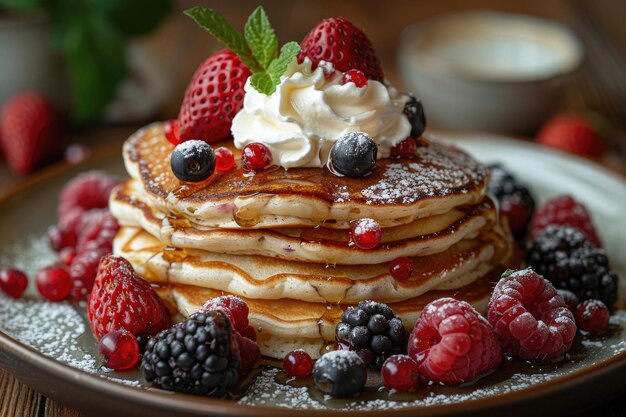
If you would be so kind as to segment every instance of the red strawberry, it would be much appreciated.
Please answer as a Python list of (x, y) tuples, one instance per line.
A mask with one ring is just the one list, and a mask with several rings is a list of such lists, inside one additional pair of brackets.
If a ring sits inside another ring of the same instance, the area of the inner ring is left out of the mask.
[(351, 22), (343, 17), (325, 19), (310, 31), (301, 43), (301, 51), (297, 58), (302, 61), (306, 55), (312, 60), (315, 69), (321, 60), (332, 63), (335, 69), (344, 72), (354, 69), (362, 71), (370, 80), (383, 81), (383, 73), (378, 59), (371, 43), (364, 33)]
[(588, 119), (581, 115), (571, 114), (564, 114), (551, 119), (540, 129), (536, 139), (538, 143), (583, 156), (595, 158), (601, 157), (605, 151), (605, 145), (603, 139), (589, 121)]
[(180, 143), (192, 139), (200, 139), (209, 142), (215, 142), (230, 136), (230, 130), (233, 118), (243, 105), (245, 82), (251, 74), (249, 69), (245, 67), (236, 54), (229, 50), (223, 50), (210, 57), (199, 66), (187, 88), (179, 114)]
[(113, 330), (125, 329), (135, 335), (146, 333), (153, 335), (170, 326), (170, 318), (163, 303), (149, 283), (138, 276), (134, 271), (130, 263), (122, 257), (107, 254), (100, 262), (96, 279), (88, 302), (88, 316), (93, 334), (98, 339)]
[(58, 139), (60, 128), (60, 119), (54, 106), (40, 94), (35, 92), (26, 92), (13, 97), (4, 104), (0, 116), (0, 144), (8, 164), (15, 174), (26, 174), (54, 157), (58, 149)]

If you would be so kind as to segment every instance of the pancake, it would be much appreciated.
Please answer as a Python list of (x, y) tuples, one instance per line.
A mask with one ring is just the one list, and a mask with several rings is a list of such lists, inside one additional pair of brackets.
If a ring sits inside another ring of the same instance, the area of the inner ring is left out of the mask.
[(424, 256), (442, 252), (463, 239), (476, 236), (481, 230), (494, 228), (497, 217), (496, 208), (488, 197), (480, 205), (455, 208), (446, 213), (415, 220), (411, 223), (384, 229), (381, 244), (374, 249), (364, 250), (351, 244), (348, 231), (323, 228), (293, 229), (289, 228), (273, 229), (242, 229), (204, 228), (184, 219), (175, 218), (154, 208), (137, 196), (137, 182), (130, 180), (113, 192), (109, 206), (112, 213), (122, 225), (143, 228), (169, 247), (197, 249), (233, 255), (257, 255), (304, 262), (351, 265), (376, 264), (387, 262), (401, 256)]
[[(334, 340), (335, 327), (347, 305), (312, 303), (292, 299), (269, 300), (244, 299), (250, 310), (249, 320), (251, 325), (257, 330), (257, 341), (263, 355), (281, 360), (287, 352), (297, 349), (304, 349), (314, 358), (318, 358)], [(430, 302), (442, 297), (452, 297), (469, 302), (480, 312), (484, 313), (493, 288), (501, 270), (492, 273), (469, 285), (455, 291), (431, 291), (421, 296), (397, 303), (390, 304), (390, 306), (402, 320), (408, 331), (412, 329), (423, 307)], [(176, 305), (179, 312), (186, 317), (196, 311), (208, 300), (229, 293), (193, 286), (175, 285), (170, 287), (169, 297)]]
[[(124, 158), (128, 174), (140, 183), (151, 205), (180, 218), (194, 217), (195, 222), (206, 227), (239, 228), (311, 227), (323, 224), (329, 228), (350, 228), (350, 221), (366, 217), (375, 218), (384, 228), (410, 223), (417, 219), (448, 212), (456, 206), (478, 204), (483, 198), (489, 175), (489, 169), (455, 147), (421, 138), (415, 159), (380, 159), (373, 173), (363, 178), (339, 177), (323, 168), (268, 169), (258, 173), (247, 173), (238, 168), (229, 172), (215, 174), (207, 181), (200, 183), (182, 183), (171, 172), (169, 161), (173, 146), (165, 139), (162, 123), (155, 123), (140, 130), (128, 139), (124, 146)], [(240, 160), (240, 151), (233, 148), (232, 140), (212, 145), (229, 147)]]
[(168, 248), (142, 229), (122, 227), (114, 242), (114, 253), (128, 259), (136, 270), (149, 281), (157, 285), (176, 284), (193, 285), (228, 292), (239, 296), (257, 299), (274, 299), (287, 298), (320, 303), (352, 303), (371, 298), (381, 302), (395, 302), (415, 297), (435, 288), (450, 289), (460, 288), (480, 278), (497, 266), (506, 263), (510, 253), (510, 242), (494, 231), (477, 239), (461, 241), (443, 253), (413, 259), (414, 263), (414, 272), (409, 280), (397, 280), (390, 275), (388, 264), (325, 267), (325, 265), (287, 261), (259, 256), (236, 256), (197, 250), (184, 250)]

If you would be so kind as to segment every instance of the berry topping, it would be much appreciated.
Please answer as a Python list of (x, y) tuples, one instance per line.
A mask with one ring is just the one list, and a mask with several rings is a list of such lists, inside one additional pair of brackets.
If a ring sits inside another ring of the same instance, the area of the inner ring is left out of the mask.
[(107, 254), (100, 262), (95, 282), (88, 302), (88, 316), (93, 334), (97, 340), (110, 331), (124, 329), (135, 335), (146, 333), (153, 335), (169, 326), (170, 320), (168, 313), (163, 303), (149, 283), (145, 281), (136, 274), (128, 261), (121, 257)]
[(309, 354), (302, 350), (295, 350), (286, 355), (283, 361), (283, 368), (286, 374), (291, 377), (300, 378), (309, 376), (312, 372), (313, 368), (313, 362)]
[(242, 152), (242, 168), (246, 171), (251, 171), (258, 172), (272, 165), (272, 157), (271, 152), (268, 147), (260, 143), (255, 142), (245, 146)]
[(593, 246), (579, 229), (569, 226), (548, 226), (529, 244), (527, 255), (528, 262), (537, 272), (549, 280), (558, 288), (566, 289), (575, 293), (580, 300), (591, 299), (598, 299), (610, 307), (617, 301), (618, 285), (618, 278), (616, 273), (609, 268), (609, 261), (604, 250)]
[(397, 280), (408, 280), (412, 274), (414, 269), (414, 263), (412, 259), (405, 257), (400, 257), (393, 260), (389, 263), (389, 271), (393, 278)]
[(366, 367), (362, 359), (354, 351), (338, 350), (326, 354), (316, 361), (313, 371), (313, 375), (314, 381), (318, 389), (324, 393), (336, 397), (350, 397), (360, 392), (364, 386), (367, 378), (367, 372)]
[(502, 362), (502, 351), (491, 328), (484, 318), (478, 314), (470, 304), (450, 298), (441, 298), (430, 303), (423, 310), (417, 322), (409, 339), (408, 348), (408, 353), (419, 365), (420, 375), (431, 381), (446, 384), (456, 384), (469, 381), (495, 368)]
[(50, 301), (60, 301), (64, 300), (68, 297), (72, 287), (72, 281), (69, 274), (65, 268), (58, 266), (50, 266), (39, 271), (36, 276), (36, 285), (39, 292), (42, 297)]
[(356, 351), (366, 364), (375, 369), (380, 369), (385, 359), (392, 355), (405, 352), (408, 334), (402, 323), (401, 319), (397, 317), (391, 308), (385, 304), (368, 301), (362, 301), (356, 307), (350, 307), (344, 311), (341, 321), (336, 328), (336, 339), (339, 344), (347, 346), (351, 350)]
[(66, 247), (75, 245), (75, 235), (71, 235), (63, 232), (61, 230), (58, 226), (51, 226), (48, 230), (48, 236), (50, 245), (53, 250), (59, 251)]
[(17, 299), (21, 297), (26, 289), (28, 285), (28, 279), (26, 275), (21, 271), (16, 269), (5, 269), (0, 272), (0, 288), (4, 293), (13, 298)]
[(384, 386), (390, 390), (405, 391), (413, 391), (417, 388), (419, 381), (419, 364), (408, 355), (395, 355), (387, 359), (383, 364), (381, 371), (381, 375)]
[(95, 247), (96, 248), (87, 249), (77, 254), (74, 258), (69, 267), (69, 271), (72, 281), (72, 286), (71, 295), (76, 300), (88, 300), (90, 294), (94, 285), (100, 261), (102, 257), (111, 252), (107, 249)]
[[(109, 197), (113, 189), (121, 182), (99, 171), (93, 171), (79, 175), (67, 183), (60, 194), (59, 206), (58, 210), (59, 214), (60, 224), (64, 223), (66, 216), (72, 218), (81, 215), (76, 210), (71, 214), (72, 210), (78, 208), (84, 210), (89, 210), (93, 208), (106, 208), (108, 205)], [(68, 229), (61, 227), (62, 231)]]
[(354, 222), (350, 234), (351, 241), (359, 248), (362, 249), (367, 250), (375, 248), (381, 242), (382, 232), (380, 225), (375, 220), (368, 218), (364, 218)]
[(180, 144), (180, 137), (179, 124), (178, 120), (169, 120), (164, 123), (164, 134), (166, 138), (171, 144), (176, 145)]
[(531, 269), (527, 269), (514, 272), (510, 271), (505, 272), (495, 288), (488, 306), (488, 319), (506, 352), (512, 356), (531, 361), (540, 361), (559, 358), (569, 350), (577, 330), (574, 318), (563, 299), (549, 281), (540, 276)]
[(359, 88), (365, 87), (368, 83), (368, 79), (362, 71), (356, 69), (352, 69), (345, 72), (342, 79), (342, 84), (350, 83), (351, 82), (355, 84)]
[(340, 137), (333, 146), (330, 153), (329, 168), (332, 172), (350, 177), (362, 177), (370, 173), (376, 167), (377, 151), (377, 146), (373, 139), (363, 132), (348, 132)]
[(359, 70), (370, 80), (383, 81), (383, 73), (378, 59), (371, 43), (364, 33), (347, 19), (339, 17), (325, 19), (310, 31), (301, 43), (301, 50), (298, 56), (300, 62), (306, 57), (310, 58), (313, 64), (313, 69), (323, 61), (332, 63), (335, 69), (344, 72), (354, 69)]
[(223, 397), (237, 381), (240, 358), (239, 349), (233, 328), (227, 316), (218, 311), (196, 313), (180, 323), (162, 332), (148, 342), (141, 364), (141, 370), (146, 380), (157, 384), (165, 390), (217, 397)]
[(59, 251), (59, 261), (64, 265), (69, 267), (72, 263), (74, 260), (76, 256), (76, 250), (72, 247), (66, 247)]
[(236, 164), (233, 154), (228, 148), (223, 147), (219, 147), (214, 151), (215, 155), (215, 169), (219, 172), (227, 172), (235, 168)]
[(139, 360), (140, 356), (139, 344), (136, 337), (129, 332), (123, 329), (121, 330), (115, 330), (103, 336), (98, 343), (98, 350), (104, 359), (104, 365), (109, 368), (117, 370), (122, 370), (131, 368), (135, 366)]
[(417, 143), (413, 137), (408, 137), (393, 147), (390, 151), (390, 156), (393, 158), (415, 158), (417, 151)]
[(240, 361), (239, 374), (244, 375), (250, 371), (255, 365), (261, 357), (260, 349), (257, 343), (251, 338), (245, 337), (241, 334), (235, 330), (236, 339), (239, 347), (241, 360)]
[(507, 217), (512, 232), (518, 237), (522, 237), (526, 232), (530, 220), (535, 210), (535, 203), (533, 198), (528, 189), (523, 185), (517, 182), (516, 179), (499, 165), (491, 165), (491, 176), (488, 188), (488, 192), (498, 199), (500, 206), (500, 212)]
[(35, 92), (25, 92), (6, 100), (0, 113), (0, 152), (13, 172), (21, 175), (26, 174), (46, 162), (50, 162), (51, 157), (57, 156), (59, 148), (59, 134), (61, 122), (58, 113), (53, 104), (39, 93)]
[(597, 247), (603, 247), (598, 237), (590, 215), (586, 207), (572, 197), (567, 195), (563, 195), (552, 199), (546, 202), (536, 213), (531, 224), (530, 235), (533, 240), (539, 233), (549, 225), (569, 225), (577, 228), (581, 230), (592, 244)]
[(204, 181), (212, 175), (215, 169), (215, 155), (211, 146), (207, 143), (201, 140), (189, 140), (176, 146), (171, 155), (170, 162), (172, 171), (179, 180), (189, 182), (197, 182)]
[(574, 314), (579, 303), (579, 300), (577, 296), (572, 292), (568, 290), (562, 289), (557, 289), (557, 293), (562, 297), (565, 303), (567, 308)]
[(609, 322), (610, 314), (608, 309), (604, 303), (598, 300), (589, 299), (584, 301), (577, 306), (575, 315), (578, 327), (591, 333), (601, 333), (607, 329)]
[(565, 114), (553, 118), (547, 122), (540, 130), (536, 139), (538, 143), (583, 156), (598, 158), (604, 154), (606, 148), (604, 141), (591, 122), (591, 120), (581, 115), (571, 114)]
[(404, 109), (404, 113), (407, 117), (411, 125), (411, 137), (416, 138), (420, 137), (425, 130), (426, 126), (426, 121), (423, 107), (420, 101), (417, 100), (414, 96), (410, 95), (409, 99), (406, 103)]
[(109, 211), (108, 209), (91, 209), (83, 214), (79, 228), (79, 232), (76, 247), (77, 252), (85, 251), (88, 246), (92, 248), (102, 248), (109, 252), (112, 250), (112, 243), (120, 227), (117, 221)]
[(234, 52), (227, 50), (223, 50), (210, 57), (199, 66), (187, 87), (178, 118), (180, 126), (180, 143), (192, 139), (199, 139), (209, 142), (213, 142), (229, 137), (232, 121), (235, 115), (242, 107), (245, 93), (244, 88), (246, 81), (251, 74), (250, 70), (244, 65)]

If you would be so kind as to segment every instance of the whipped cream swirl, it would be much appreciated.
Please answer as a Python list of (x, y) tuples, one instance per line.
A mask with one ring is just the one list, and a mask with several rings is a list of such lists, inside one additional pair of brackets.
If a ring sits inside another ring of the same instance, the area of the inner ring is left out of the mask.
[(410, 135), (411, 126), (403, 110), (408, 97), (378, 81), (370, 80), (366, 86), (359, 88), (351, 82), (342, 85), (342, 73), (338, 71), (328, 79), (324, 77), (324, 69), (329, 70), (329, 64), (323, 63), (311, 72), (311, 61), (307, 58), (299, 65), (296, 59), (290, 64), (275, 92), (268, 96), (258, 92), (247, 82), (245, 88), (246, 93), (243, 107), (234, 118), (231, 129), (236, 147), (240, 149), (253, 142), (261, 142), (270, 149), (274, 163), (285, 168), (300, 167), (322, 167), (327, 163), (332, 146), (344, 133), (354, 131), (366, 132), (378, 144), (378, 158), (388, 157), (391, 148)]

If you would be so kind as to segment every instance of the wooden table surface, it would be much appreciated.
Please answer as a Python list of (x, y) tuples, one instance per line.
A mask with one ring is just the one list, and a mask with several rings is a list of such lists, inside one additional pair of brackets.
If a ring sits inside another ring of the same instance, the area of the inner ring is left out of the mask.
[[(623, 19), (626, 14), (626, 3), (621, 0), (607, 0), (599, 3), (588, 0), (569, 0), (553, 1), (537, 0), (504, 2), (497, 0), (465, 1), (444, 0), (435, 2), (394, 0), (383, 2), (373, 1), (349, 1), (335, 2), (331, 0), (312, 2), (301, 0), (289, 2), (289, 7), (282, 7), (286, 3), (276, 0), (262, 2), (275, 22), (285, 21), (287, 27), (278, 30), (281, 35), (302, 34), (324, 15), (342, 15), (359, 19), (381, 55), (388, 77), (399, 84), (394, 70), (395, 52), (394, 46), (401, 28), (414, 21), (447, 11), (459, 9), (495, 9), (539, 15), (563, 21), (569, 25), (578, 33), (586, 48), (587, 61), (571, 89), (566, 107), (581, 110), (593, 110), (603, 115), (613, 128), (611, 147), (613, 155), (604, 162), (623, 171), (626, 152), (626, 140), (624, 134), (626, 123), (626, 33), (623, 29)], [(0, 416), (23, 417), (84, 417), (81, 413), (43, 397), (17, 381), (10, 375), (0, 369)], [(81, 133), (70, 140), (88, 143), (95, 148), (120, 143), (135, 127), (103, 127)], [(626, 386), (625, 393), (608, 404), (583, 412), (578, 416), (626, 417)], [(165, 43), (159, 37), (169, 39), (168, 31), (184, 31), (179, 18), (174, 17), (155, 37), (154, 43), (160, 46)], [(18, 181), (0, 164), (0, 194)], [(226, 0), (210, 2), (217, 8), (232, 14), (238, 13), (238, 9)], [(193, 68), (181, 70), (179, 97)], [(178, 100), (160, 116), (167, 117), (175, 116)], [(190, 0), (183, 0), (181, 8), (197, 3)], [(397, 24), (382, 26), (381, 22), (397, 21)], [(311, 3), (316, 3), (311, 11)]]

